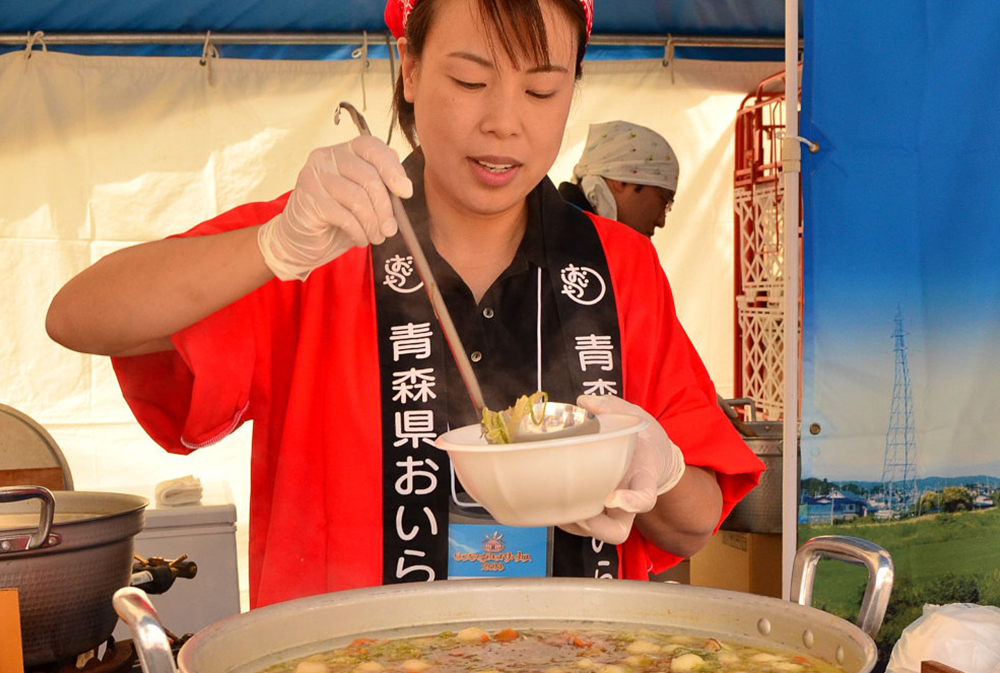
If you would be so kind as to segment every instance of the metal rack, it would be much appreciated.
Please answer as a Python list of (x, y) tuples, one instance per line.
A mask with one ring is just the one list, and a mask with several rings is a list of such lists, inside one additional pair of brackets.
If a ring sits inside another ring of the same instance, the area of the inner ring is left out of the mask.
[[(753, 398), (763, 418), (779, 419), (784, 417), (784, 350), (785, 270), (783, 234), (785, 224), (783, 213), (784, 187), (782, 177), (781, 147), (785, 131), (786, 107), (783, 71), (761, 81), (756, 90), (744, 99), (737, 113), (735, 128), (735, 161), (734, 182), (735, 258), (735, 388), (737, 397)], [(801, 254), (802, 234), (801, 220), (798, 224), (798, 238)], [(798, 297), (801, 317), (802, 288), (800, 279)], [(798, 336), (801, 342), (801, 319)]]

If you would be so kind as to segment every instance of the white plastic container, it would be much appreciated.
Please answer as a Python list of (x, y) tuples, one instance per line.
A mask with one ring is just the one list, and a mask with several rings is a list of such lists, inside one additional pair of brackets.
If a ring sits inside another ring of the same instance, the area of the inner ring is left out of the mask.
[[(140, 495), (150, 499), (150, 504), (145, 513), (145, 528), (135, 539), (135, 554), (147, 559), (158, 556), (170, 561), (184, 554), (197, 565), (197, 572), (194, 578), (177, 578), (167, 591), (152, 598), (164, 627), (179, 636), (196, 632), (227, 617), (240, 613), (240, 600), (236, 540), (236, 509), (228, 482), (202, 482), (203, 493), (201, 503), (169, 507), (157, 505), (154, 494), (155, 485), (119, 488), (112, 490)], [(131, 639), (131, 632), (120, 620), (113, 635), (116, 640)]]

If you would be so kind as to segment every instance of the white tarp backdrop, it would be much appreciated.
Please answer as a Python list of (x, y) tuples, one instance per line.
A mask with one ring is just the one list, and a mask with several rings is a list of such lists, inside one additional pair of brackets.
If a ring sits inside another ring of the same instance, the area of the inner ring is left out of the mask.
[[(122, 399), (107, 358), (72, 353), (48, 340), (43, 318), (53, 294), (73, 275), (114, 249), (178, 232), (245, 201), (270, 199), (290, 189), (310, 149), (348, 139), (357, 133), (349, 120), (335, 127), (332, 114), (339, 100), (366, 106), (365, 115), (375, 134), (387, 137), (390, 78), (388, 61), (374, 59), (363, 75), (358, 61), (266, 61), (183, 58), (77, 56), (37, 50), (0, 55), (0, 263), (5, 271), (0, 278), (0, 401), (29, 415), (43, 425), (63, 449), (78, 490), (113, 490), (192, 474), (205, 481), (227, 480), (237, 500), (242, 599), (246, 608), (246, 542), (249, 469), (249, 427), (220, 443), (185, 457), (166, 454), (141, 431)], [(624, 118), (650, 127), (665, 135), (679, 156), (681, 172), (677, 202), (654, 241), (675, 291), (680, 316), (723, 396), (733, 392), (733, 119), (742, 99), (764, 77), (780, 69), (776, 63), (675, 61), (671, 71), (659, 61), (588, 61), (569, 120), (562, 154), (550, 174), (556, 182), (566, 179), (580, 153), (589, 123)], [(395, 137), (392, 143), (405, 155), (406, 147)]]

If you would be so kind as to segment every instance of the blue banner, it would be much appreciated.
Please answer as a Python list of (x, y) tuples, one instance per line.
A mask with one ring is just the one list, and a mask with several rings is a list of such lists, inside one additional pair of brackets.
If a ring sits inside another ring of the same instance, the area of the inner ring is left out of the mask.
[[(799, 504), (800, 538), (833, 531), (870, 539), (888, 548), (897, 563), (897, 600), (912, 583), (911, 602), (999, 602), (1000, 590), (1000, 517), (993, 502), (1000, 488), (1000, 245), (1000, 3), (933, 0), (806, 0), (801, 135), (820, 144), (818, 153), (803, 155), (803, 256), (802, 487)], [(920, 605), (902, 605), (885, 638), (897, 637), (901, 623), (919, 616)], [(831, 594), (855, 595), (838, 587), (827, 595), (828, 607), (843, 608)]]

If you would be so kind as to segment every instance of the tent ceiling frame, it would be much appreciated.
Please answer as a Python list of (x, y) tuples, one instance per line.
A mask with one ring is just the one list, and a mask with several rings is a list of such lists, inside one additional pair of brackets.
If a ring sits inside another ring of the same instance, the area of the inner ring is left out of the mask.
[[(263, 44), (284, 45), (354, 45), (366, 42), (395, 42), (388, 32), (249, 32), (210, 32), (142, 32), (44, 33), (39, 37), (47, 46), (66, 45), (131, 45), (148, 44), (169, 45), (204, 44), (207, 40), (216, 45), (232, 44), (251, 45)], [(644, 35), (619, 34), (593, 34), (589, 44), (608, 46), (658, 46), (718, 48), (781, 48), (784, 43), (782, 38), (721, 36)], [(27, 45), (35, 33), (18, 34), (0, 33), (0, 45)]]

